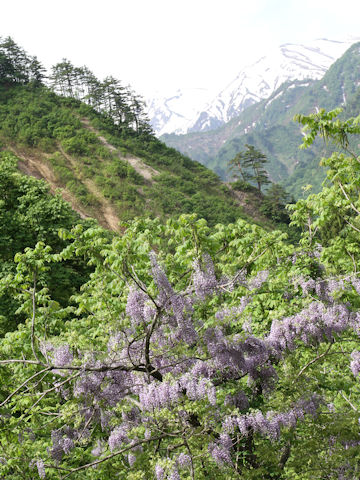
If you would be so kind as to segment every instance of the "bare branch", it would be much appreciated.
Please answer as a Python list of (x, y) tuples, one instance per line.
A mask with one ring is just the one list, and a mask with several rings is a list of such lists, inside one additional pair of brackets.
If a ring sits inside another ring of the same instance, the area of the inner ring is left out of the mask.
[(302, 375), (307, 368), (319, 360), (327, 355), (331, 348), (333, 344), (333, 341), (329, 346), (326, 351), (316, 357), (309, 362), (301, 369), (293, 383)]
[[(140, 445), (154, 441), (160, 441), (164, 438), (168, 436), (167, 434), (156, 437), (153, 437), (149, 439), (135, 442), (128, 446), (103, 458), (76, 468), (72, 469), (69, 474), (65, 475), (64, 480), (74, 473), (92, 467), (124, 453)], [(49, 468), (57, 468), (51, 465)]]
[(67, 383), (75, 378), (80, 375), (81, 372), (77, 372), (77, 373), (69, 377), (62, 382), (57, 384), (53, 387), (50, 388), (43, 392), (42, 393), (38, 399), (26, 412), (27, 413), (28, 413), (37, 406), (44, 397), (49, 393), (57, 389), (66, 383)]
[(6, 360), (0, 360), (0, 365), (3, 365), (15, 363), (20, 363), (36, 365), (45, 366), (47, 365), (39, 361), (28, 360), (24, 359), (8, 359)]
[(345, 221), (351, 228), (360, 233), (360, 229), (359, 229), (353, 225), (353, 224), (349, 222), (344, 218)]
[(32, 380), (38, 376), (42, 374), (47, 371), (50, 371), (50, 367), (48, 367), (36, 373), (27, 379), (13, 392), (0, 404), (0, 407), (4, 406), (10, 399), (14, 396), (25, 386)]
[(35, 359), (39, 362), (39, 360), (36, 353), (35, 346), (35, 328), (36, 308), (36, 287), (37, 281), (36, 274), (34, 274), (34, 280), (32, 296), (32, 304), (33, 310), (31, 326), (31, 345), (33, 354)]
[(158, 310), (154, 316), (152, 323), (146, 335), (145, 348), (145, 355), (146, 367), (148, 375), (152, 374), (152, 375), (156, 374), (156, 378), (161, 381), (162, 381), (162, 374), (156, 370), (154, 368), (151, 364), (150, 355), (150, 343), (151, 337), (155, 329), (158, 319), (159, 315), (159, 311)]
[(359, 215), (360, 215), (360, 212), (355, 206), (350, 199), (343, 186), (341, 182), (339, 181), (338, 180), (338, 184), (344, 195), (350, 204), (353, 210)]
[(358, 412), (358, 410), (345, 395), (343, 392), (340, 392), (341, 395), (344, 399), (351, 407), (355, 412)]

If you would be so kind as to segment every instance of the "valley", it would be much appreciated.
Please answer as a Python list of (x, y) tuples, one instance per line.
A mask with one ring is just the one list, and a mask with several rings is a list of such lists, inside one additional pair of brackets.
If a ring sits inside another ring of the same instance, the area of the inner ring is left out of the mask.
[[(238, 480), (355, 480), (359, 478), (360, 333), (360, 128), (359, 99), (360, 43), (353, 44), (319, 79), (290, 80), (278, 86), (270, 96), (251, 105), (217, 129), (162, 137), (177, 150), (158, 140), (148, 122), (142, 99), (111, 75), (100, 80), (85, 66), (79, 67), (64, 59), (49, 72), (10, 37), (0, 39), (0, 478), (6, 480), (111, 480)], [(299, 196), (294, 201), (279, 181)]]

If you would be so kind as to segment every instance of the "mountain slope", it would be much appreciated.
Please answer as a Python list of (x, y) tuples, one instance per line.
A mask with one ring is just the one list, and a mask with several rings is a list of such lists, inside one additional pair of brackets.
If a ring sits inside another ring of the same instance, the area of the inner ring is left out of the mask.
[[(34, 88), (26, 85), (8, 88), (1, 91), (0, 116), (0, 140), (3, 149), (11, 150), (20, 158), (19, 166), (25, 172), (47, 180), (54, 192), (59, 187), (63, 195), (83, 217), (90, 216), (96, 218), (103, 226), (116, 230), (120, 221), (126, 221), (136, 216), (163, 217), (185, 213), (195, 213), (208, 220), (210, 225), (220, 222), (229, 223), (239, 217), (248, 218), (234, 195), (212, 171), (169, 148), (151, 135), (119, 134), (117, 126), (107, 118), (77, 100), (60, 97), (43, 87)], [(260, 215), (261, 221), (267, 221)]]
[(340, 42), (324, 39), (318, 39), (309, 45), (285, 44), (263, 57), (253, 64), (243, 69), (233, 81), (219, 94), (205, 111), (201, 112), (197, 118), (190, 127), (188, 131), (201, 131), (213, 129), (227, 122), (238, 115), (251, 105), (269, 97), (274, 92), (285, 82), (308, 79), (320, 79), (335, 60), (350, 46), (350, 42)]
[(273, 224), (259, 212), (257, 199), (250, 207), (251, 199), (241, 198), (213, 172), (197, 162), (168, 147), (154, 136), (145, 116), (141, 99), (128, 87), (123, 87), (120, 81), (110, 76), (100, 81), (85, 67), (76, 67), (65, 59), (53, 67), (51, 75), (47, 77), (52, 88), (46, 87), (44, 69), (35, 57), (31, 57), (10, 38), (2, 40), (0, 36), (0, 150), (9, 150), (17, 156), (19, 168), (25, 173), (46, 179), (54, 193), (59, 188), (62, 195), (82, 217), (95, 217), (103, 227), (119, 231), (120, 224), (138, 216), (165, 218), (182, 214), (196, 214), (211, 224), (233, 222), (240, 217), (259, 222), (272, 228)]
[(208, 103), (211, 99), (213, 94), (204, 88), (188, 88), (184, 89), (179, 89), (175, 92), (165, 94), (163, 93), (154, 98), (147, 99), (147, 114), (150, 120), (150, 124), (158, 136), (168, 133), (178, 133), (176, 134), (186, 133), (191, 123), (196, 116)]
[(308, 44), (285, 44), (267, 53), (252, 64), (241, 69), (236, 77), (218, 93), (198, 88), (179, 89), (175, 92), (161, 95), (147, 100), (147, 112), (154, 130), (158, 136), (168, 133), (185, 134), (185, 133), (215, 129), (237, 116), (248, 107), (270, 96), (283, 82), (307, 79), (320, 79), (332, 63), (344, 53), (354, 41), (338, 41), (323, 39), (317, 39)]
[[(223, 177), (227, 177), (227, 162), (247, 144), (253, 144), (267, 155), (269, 161), (268, 170), (273, 181), (284, 181), (293, 195), (300, 196), (301, 186), (306, 183), (312, 183), (318, 188), (324, 175), (317, 165), (321, 156), (325, 154), (325, 146), (319, 142), (311, 152), (297, 149), (302, 139), (300, 126), (294, 123), (292, 119), (296, 113), (307, 114), (319, 108), (332, 109), (348, 103), (356, 93), (360, 83), (360, 42), (352, 46), (342, 57), (333, 64), (321, 80), (292, 81), (284, 83), (268, 98), (248, 108), (240, 115), (217, 130), (205, 132), (198, 132), (180, 136), (170, 135), (161, 137), (167, 144), (174, 147), (207, 165)], [(311, 174), (311, 181), (306, 173), (307, 165)]]

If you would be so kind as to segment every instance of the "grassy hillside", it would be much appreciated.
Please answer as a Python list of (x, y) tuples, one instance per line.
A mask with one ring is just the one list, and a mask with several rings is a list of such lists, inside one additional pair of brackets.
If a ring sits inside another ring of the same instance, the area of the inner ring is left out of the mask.
[(269, 214), (275, 209), (262, 208), (263, 201), (269, 202), (261, 195), (255, 195), (248, 189), (235, 188), (221, 181), (218, 175), (198, 162), (167, 146), (155, 137), (147, 121), (142, 100), (128, 87), (123, 87), (120, 81), (110, 76), (100, 81), (85, 67), (76, 67), (65, 59), (53, 66), (51, 74), (46, 77), (43, 67), (35, 57), (31, 57), (10, 38), (2, 40), (0, 36), (0, 150), (9, 151), (18, 158), (18, 167), (25, 174), (45, 179), (49, 185), (52, 193), (59, 192), (83, 218), (95, 218), (103, 227), (118, 232), (124, 223), (136, 217), (158, 218), (162, 220), (181, 214), (195, 214), (200, 218), (205, 218), (210, 226), (220, 223), (227, 224), (240, 218), (272, 229), (284, 216)]
[(63, 195), (83, 217), (93, 216), (104, 226), (116, 229), (120, 220), (124, 221), (139, 215), (166, 217), (182, 213), (196, 213), (213, 224), (220, 222), (228, 223), (246, 215), (234, 196), (213, 172), (176, 151), (167, 147), (151, 134), (119, 133), (117, 125), (104, 115), (97, 112), (91, 107), (77, 100), (58, 96), (45, 87), (34, 87), (30, 85), (2, 87), (0, 94), (0, 139), (2, 148), (11, 150), (20, 159), (19, 166), (24, 172), (47, 180), (53, 191), (59, 187)]

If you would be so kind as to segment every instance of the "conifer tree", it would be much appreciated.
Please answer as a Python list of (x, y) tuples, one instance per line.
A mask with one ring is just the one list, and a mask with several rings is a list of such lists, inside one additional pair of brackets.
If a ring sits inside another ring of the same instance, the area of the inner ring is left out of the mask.
[(75, 76), (74, 67), (69, 60), (63, 58), (62, 62), (57, 64), (52, 67), (52, 74), (50, 78), (54, 89), (56, 92), (66, 96), (74, 96), (74, 80)]
[(240, 175), (241, 179), (245, 182), (248, 182), (251, 178), (251, 176), (248, 171), (245, 170), (244, 164), (245, 156), (245, 152), (242, 151), (237, 153), (234, 158), (230, 160), (228, 166), (229, 166), (229, 170), (232, 172), (234, 177), (238, 179)]
[(260, 150), (256, 150), (254, 146), (246, 144), (245, 146), (247, 150), (238, 153), (229, 163), (231, 169), (234, 169), (239, 172), (244, 182), (254, 182), (257, 186), (260, 193), (262, 186), (271, 183), (268, 177), (268, 174), (263, 165), (267, 162), (267, 158)]
[(29, 57), (25, 51), (14, 42), (14, 40), (10, 37), (3, 39), (0, 36), (0, 83), (5, 84), (26, 84), (30, 82), (41, 84), (45, 75), (45, 71), (43, 67), (36, 57)]
[(259, 150), (255, 149), (255, 147), (251, 145), (245, 144), (247, 150), (244, 155), (244, 168), (250, 168), (253, 170), (253, 174), (252, 179), (257, 185), (258, 190), (261, 192), (261, 188), (265, 185), (270, 183), (267, 172), (263, 166), (267, 161), (267, 157)]

